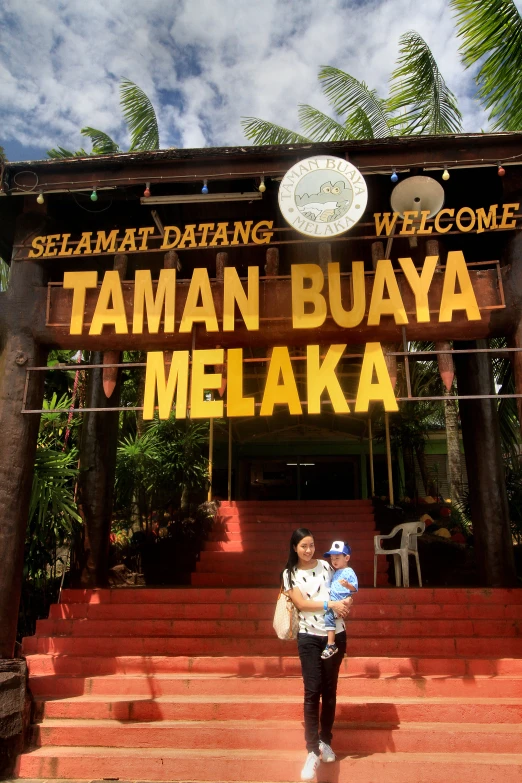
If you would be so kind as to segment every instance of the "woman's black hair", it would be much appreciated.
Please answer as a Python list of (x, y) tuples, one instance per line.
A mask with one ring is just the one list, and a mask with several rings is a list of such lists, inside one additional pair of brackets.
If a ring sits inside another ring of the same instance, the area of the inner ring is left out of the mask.
[(299, 528), (293, 532), (290, 541), (288, 559), (286, 565), (281, 574), (281, 582), (284, 571), (288, 569), (289, 578), (291, 588), (293, 585), (291, 575), (292, 570), (294, 569), (298, 562), (298, 555), (294, 548), (298, 545), (300, 541), (306, 537), (313, 537), (313, 536), (310, 530), (306, 528)]

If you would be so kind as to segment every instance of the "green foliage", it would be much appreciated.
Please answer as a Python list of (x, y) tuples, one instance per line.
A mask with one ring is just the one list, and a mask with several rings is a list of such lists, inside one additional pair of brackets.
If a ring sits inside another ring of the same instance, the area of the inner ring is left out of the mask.
[[(373, 135), (369, 138), (384, 138), (393, 135), (393, 129), (392, 118), (388, 110), (386, 101), (380, 98), (375, 90), (371, 90), (365, 83), (358, 80), (337, 68), (327, 66), (321, 68), (319, 72), (319, 79), (322, 84), (323, 90), (337, 114), (346, 116), (346, 126), (356, 131), (362, 117), (366, 117), (366, 126), (370, 128)], [(353, 112), (357, 112), (355, 118)], [(355, 137), (352, 132), (351, 137)]]
[[(126, 79), (122, 79), (120, 85), (120, 103), (131, 137), (131, 146), (129, 151), (140, 150), (158, 150), (160, 145), (158, 124), (155, 112), (151, 102), (147, 95), (134, 83)], [(49, 150), (47, 154), (49, 158), (57, 159), (79, 157), (86, 157), (94, 155), (113, 154), (121, 152), (117, 143), (106, 133), (97, 129), (88, 126), (81, 129), (81, 133), (92, 141), (92, 149), (90, 153), (86, 152), (83, 148), (75, 152), (59, 147)]]
[(330, 141), (340, 139), (350, 138), (349, 131), (341, 124), (327, 115), (311, 106), (304, 104), (299, 104), (299, 118), (301, 125), (306, 132), (313, 136), (315, 141)]
[(66, 396), (59, 398), (54, 393), (50, 399), (44, 400), (43, 406), (47, 411), (41, 416), (30, 501), (24, 565), (24, 577), (33, 582), (35, 586), (41, 586), (48, 578), (51, 570), (55, 569), (58, 548), (70, 543), (71, 539), (81, 522), (76, 503), (74, 491), (78, 473), (78, 453), (75, 447), (65, 451), (63, 446), (68, 413), (71, 402), (70, 398)]
[(0, 257), (0, 291), (6, 291), (8, 286), (10, 272), (10, 268), (6, 262)]
[(479, 66), (475, 78), (478, 88), (478, 95), (489, 113), (489, 119), (493, 124), (493, 130), (516, 131), (522, 129), (522, 92), (520, 88), (520, 75), (522, 71), (522, 18), (514, 0), (451, 0), (451, 6), (455, 12), (458, 34), (462, 41), (460, 48), (463, 63), (465, 67)]
[(129, 151), (138, 150), (154, 150), (159, 149), (159, 130), (156, 115), (151, 102), (145, 93), (135, 83), (123, 78), (120, 85), (120, 101), (125, 119), (131, 134), (131, 146)]
[(47, 446), (38, 446), (36, 454), (33, 482), (30, 502), (24, 566), (24, 576), (39, 583), (46, 580), (48, 568), (55, 564), (56, 552), (57, 548), (69, 543), (76, 526), (81, 523), (74, 496), (74, 486), (78, 473), (78, 452), (74, 449), (68, 452), (59, 451)]
[(86, 152), (83, 148), (77, 151), (71, 151), (59, 146), (47, 151), (47, 156), (52, 159), (64, 159), (78, 157), (88, 157), (91, 153)]
[(7, 160), (7, 159), (4, 148), (0, 144), (0, 163), (8, 161)]
[(182, 495), (205, 487), (208, 477), (207, 459), (203, 455), (203, 449), (208, 439), (208, 423), (176, 420), (172, 414), (170, 420), (162, 421), (156, 419), (148, 425), (143, 434), (136, 433), (125, 436), (120, 442), (117, 452), (115, 495), (115, 510), (118, 516), (126, 518), (129, 522), (136, 519), (148, 519), (152, 512), (167, 507), (179, 507), (182, 502)]
[(241, 122), (246, 138), (253, 140), (258, 145), (270, 145), (285, 144), (306, 143), (312, 140), (300, 134), (277, 125), (257, 118), (245, 117)]
[(81, 134), (91, 139), (92, 145), (92, 155), (96, 155), (111, 154), (120, 152), (120, 149), (117, 143), (113, 141), (111, 137), (102, 131), (89, 127), (85, 127), (81, 129)]
[(400, 114), (400, 131), (403, 135), (460, 133), (462, 125), (462, 116), (457, 106), (456, 98), (446, 85), (431, 51), (422, 37), (414, 31), (409, 31), (400, 37), (400, 52), (396, 70), (392, 74), (388, 108), (392, 113)]
[(519, 544), (522, 540), (522, 463), (519, 457), (513, 457), (505, 462), (505, 474), (512, 532)]
[[(502, 450), (506, 460), (510, 460), (518, 455), (520, 448), (520, 428), (518, 420), (516, 398), (498, 400), (498, 410)], [(503, 354), (493, 355), (492, 367), (495, 384), (499, 394), (515, 394), (515, 387), (513, 365), (508, 355)], [(507, 346), (506, 337), (490, 338), (489, 343), (489, 348), (503, 348)]]
[(320, 84), (337, 117), (331, 117), (305, 103), (299, 106), (299, 121), (306, 136), (257, 118), (243, 118), (242, 125), (246, 137), (257, 144), (274, 144), (331, 141), (346, 139), (372, 139), (408, 134), (432, 134), (456, 132), (461, 131), (461, 117), (454, 94), (447, 87), (429, 47), (418, 33), (411, 31), (401, 37), (399, 57), (396, 70), (392, 73), (390, 94), (388, 98), (382, 98), (364, 82), (337, 68), (324, 65), (319, 72)]

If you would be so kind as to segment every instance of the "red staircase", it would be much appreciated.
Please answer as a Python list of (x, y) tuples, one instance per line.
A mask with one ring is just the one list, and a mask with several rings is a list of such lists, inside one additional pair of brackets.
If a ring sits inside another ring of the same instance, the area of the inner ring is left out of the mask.
[[(360, 574), (370, 574), (372, 526), (370, 506), (361, 504), (350, 515), (345, 504), (321, 504), (326, 518), (332, 505), (340, 511), (325, 523), (305, 522), (310, 505), (293, 515), (291, 504), (274, 503), (274, 516), (267, 504), (236, 504), (221, 508), (222, 517), (203, 555), (210, 567), (193, 575), (196, 585), (203, 576), (215, 586), (169, 589), (135, 588), (63, 592), (62, 604), (51, 607), (49, 620), (39, 621), (36, 636), (24, 639), (34, 703), (31, 748), (20, 758), (20, 777), (168, 781), (297, 781), (303, 761), (302, 682), (294, 643), (279, 642), (271, 626), (277, 590), (275, 586), (291, 528), (308, 523), (316, 535), (319, 553), (335, 538), (347, 538), (354, 548), (353, 564)], [(522, 590), (371, 588), (360, 590), (350, 616), (348, 655), (341, 667), (334, 746), (341, 759), (334, 765), (320, 765), (319, 781), (370, 783), (441, 783), (456, 776), (464, 783), (519, 783), (522, 777)], [(350, 530), (350, 519), (356, 518), (367, 530), (366, 537)], [(273, 571), (254, 567), (273, 552)], [(285, 516), (290, 526), (278, 539)], [(238, 588), (226, 580), (231, 576), (241, 580)], [(258, 580), (256, 587), (248, 586), (253, 573)]]
[[(350, 501), (240, 501), (222, 504), (213, 532), (205, 546), (192, 578), (192, 585), (201, 587), (234, 586), (277, 586), (282, 568), (287, 560), (291, 533), (298, 527), (309, 527), (315, 536), (316, 556), (322, 557), (334, 540), (347, 540), (353, 550), (350, 564), (357, 573), (360, 586), (373, 585), (373, 537), (376, 533), (372, 503), (368, 500)], [(378, 585), (388, 585), (388, 564), (383, 556), (378, 560)]]

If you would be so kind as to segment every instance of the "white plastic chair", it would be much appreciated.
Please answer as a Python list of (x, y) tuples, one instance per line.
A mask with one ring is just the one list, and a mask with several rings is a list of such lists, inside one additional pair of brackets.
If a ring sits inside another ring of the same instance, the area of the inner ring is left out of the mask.
[[(386, 555), (393, 555), (395, 571), (396, 586), (400, 587), (402, 582), (404, 587), (409, 587), (409, 555), (414, 555), (416, 562), (419, 586), (422, 587), (421, 571), (420, 566), (417, 542), (417, 538), (422, 535), (425, 529), (425, 523), (420, 521), (400, 524), (393, 528), (389, 535), (378, 535), (374, 536), (374, 587), (377, 587), (377, 557), (379, 554)], [(399, 548), (389, 550), (382, 548), (381, 542), (386, 539), (390, 539), (397, 535), (401, 531), (401, 539)]]

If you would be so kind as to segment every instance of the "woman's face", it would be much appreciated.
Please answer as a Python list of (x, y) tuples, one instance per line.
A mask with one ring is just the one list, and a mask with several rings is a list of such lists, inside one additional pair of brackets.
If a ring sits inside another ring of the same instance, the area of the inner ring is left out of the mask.
[(312, 536), (305, 536), (294, 548), (300, 561), (308, 562), (314, 557), (315, 547), (314, 540)]

